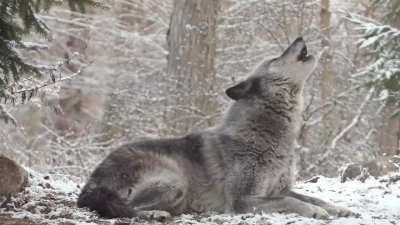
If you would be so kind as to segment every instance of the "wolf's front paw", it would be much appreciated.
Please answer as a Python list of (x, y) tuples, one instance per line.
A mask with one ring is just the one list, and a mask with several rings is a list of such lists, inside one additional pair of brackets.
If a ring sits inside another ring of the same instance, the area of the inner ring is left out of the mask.
[(151, 210), (149, 211), (141, 211), (137, 212), (137, 216), (140, 218), (148, 220), (156, 220), (162, 222), (166, 221), (167, 219), (171, 218), (171, 214), (170, 213), (166, 211), (155, 210)]
[(348, 209), (344, 207), (336, 206), (326, 209), (329, 213), (330, 214), (337, 217), (349, 217), (351, 216), (357, 217), (361, 216), (357, 213), (355, 213)]
[(303, 216), (318, 219), (327, 219), (329, 218), (329, 214), (326, 210), (321, 207), (312, 205), (310, 205), (303, 211), (299, 213), (299, 214)]

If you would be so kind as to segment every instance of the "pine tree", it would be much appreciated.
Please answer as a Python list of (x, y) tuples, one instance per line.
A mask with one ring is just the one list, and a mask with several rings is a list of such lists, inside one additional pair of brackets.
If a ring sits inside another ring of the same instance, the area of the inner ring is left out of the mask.
[(378, 13), (382, 16), (381, 22), (368, 19), (352, 18), (358, 24), (358, 28), (361, 32), (362, 36), (359, 42), (359, 47), (368, 51), (369, 55), (369, 65), (362, 70), (360, 74), (354, 77), (359, 79), (369, 87), (374, 89), (379, 95), (379, 99), (384, 101), (385, 106), (381, 112), (381, 126), (378, 136), (378, 140), (380, 148), (380, 156), (384, 157), (387, 156), (389, 157), (395, 154), (400, 154), (399, 136), (400, 128), (400, 35), (400, 0), (375, 0), (372, 5)]
[[(35, 14), (42, 11), (48, 11), (54, 4), (62, 4), (64, 1), (48, 0), (1, 0), (0, 3), (0, 102), (5, 103), (10, 102), (15, 103), (15, 98), (19, 97), (24, 101), (34, 95), (37, 90), (34, 88), (24, 87), (24, 91), (17, 91), (18, 83), (23, 76), (40, 77), (44, 75), (44, 71), (39, 67), (28, 63), (23, 60), (17, 50), (20, 49), (28, 48), (22, 40), (23, 36), (33, 33), (38, 33), (45, 36), (49, 30), (45, 23), (38, 18)], [(98, 5), (97, 1), (89, 0), (68, 0), (67, 2), (71, 10), (76, 11), (85, 12), (85, 7)], [(0, 117), (6, 121), (11, 119), (0, 103)], [(50, 78), (55, 81), (54, 75)], [(19, 96), (16, 97), (16, 92)]]
[(400, 26), (400, 0), (378, 0), (374, 2), (375, 7), (387, 9), (391, 9), (384, 15), (385, 20), (381, 23), (377, 21), (357, 18), (353, 17), (352, 21), (358, 25), (358, 29), (362, 35), (361, 39), (358, 41), (359, 47), (368, 51), (370, 58), (370, 62), (368, 66), (361, 71), (359, 75), (366, 75), (356, 77), (362, 77), (368, 86), (374, 86), (381, 96), (381, 98), (387, 100), (389, 104), (400, 105), (400, 30), (398, 26)]
[[(19, 81), (24, 75), (35, 75), (39, 77), (43, 75), (39, 68), (25, 62), (19, 55), (16, 49), (28, 47), (21, 41), (22, 37), (33, 32), (41, 34), (44, 36), (48, 33), (48, 28), (45, 23), (36, 17), (35, 13), (48, 10), (55, 4), (59, 4), (63, 1), (45, 0), (2, 0), (0, 4), (0, 98), (7, 98), (7, 87), (14, 83)], [(98, 5), (94, 0), (68, 0), (68, 3), (71, 10), (85, 12), (85, 5)]]

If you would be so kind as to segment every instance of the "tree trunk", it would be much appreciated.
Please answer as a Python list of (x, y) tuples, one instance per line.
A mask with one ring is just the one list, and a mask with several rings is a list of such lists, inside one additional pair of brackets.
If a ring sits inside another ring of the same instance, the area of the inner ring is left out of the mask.
[(216, 81), (214, 65), (216, 52), (216, 19), (219, 5), (217, 0), (176, 0), (171, 18), (169, 31), (167, 39), (169, 51), (167, 70), (168, 79), (174, 82), (167, 91), (168, 97), (167, 105), (165, 111), (164, 118), (169, 134), (177, 135), (185, 133), (194, 127), (205, 126), (209, 126), (213, 118), (212, 116), (216, 110), (215, 91)]
[(391, 118), (391, 116), (395, 110), (395, 107), (387, 106), (383, 113), (382, 120), (382, 126), (381, 130), (379, 134), (379, 141), (381, 156), (392, 156), (400, 153), (399, 148), (399, 135), (400, 122), (398, 118)]
[[(333, 67), (333, 51), (331, 39), (331, 19), (330, 4), (330, 0), (321, 0), (320, 22), (320, 26), (321, 32), (323, 37), (321, 42), (322, 48), (326, 50), (325, 54), (321, 58), (322, 71), (320, 83), (321, 102), (326, 102), (333, 94), (335, 87), (335, 77)], [(332, 112), (327, 112), (326, 116), (322, 120), (322, 134), (321, 138), (324, 140), (328, 140), (329, 137), (334, 134), (336, 128), (334, 120), (334, 116)]]

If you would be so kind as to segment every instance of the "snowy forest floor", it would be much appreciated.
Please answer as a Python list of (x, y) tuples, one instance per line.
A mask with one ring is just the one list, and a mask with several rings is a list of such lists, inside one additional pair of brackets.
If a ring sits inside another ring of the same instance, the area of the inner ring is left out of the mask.
[(292, 214), (286, 215), (274, 214), (270, 215), (266, 214), (219, 215), (215, 214), (197, 215), (183, 215), (164, 222), (148, 221), (136, 218), (128, 219), (101, 219), (94, 213), (76, 207), (76, 200), (81, 187), (73, 181), (75, 179), (59, 174), (40, 174), (29, 170), (30, 174), (28, 187), (0, 209), (0, 224), (5, 225), (93, 225), (97, 224), (104, 225), (154, 224), (185, 224), (198, 225), (202, 224), (211, 225), (226, 225), (230, 224), (241, 225), (319, 225), (325, 224), (340, 225), (365, 225), (369, 224), (390, 225), (400, 224), (400, 183), (399, 174), (376, 179), (370, 178), (363, 183), (356, 181), (341, 183), (338, 178), (330, 178), (320, 177), (316, 183), (297, 183), (296, 191), (330, 201), (338, 205), (350, 208), (353, 212), (358, 213), (360, 217), (340, 218), (332, 218), (328, 220), (319, 220), (307, 218)]

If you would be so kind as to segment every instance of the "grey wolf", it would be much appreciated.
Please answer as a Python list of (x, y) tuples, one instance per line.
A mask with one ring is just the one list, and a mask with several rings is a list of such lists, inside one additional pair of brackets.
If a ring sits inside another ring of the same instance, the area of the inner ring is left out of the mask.
[(318, 199), (296, 193), (291, 190), (295, 176), (294, 166), (295, 160), (294, 144), (300, 128), (303, 100), (303, 91), (305, 82), (316, 66), (316, 59), (308, 53), (304, 40), (300, 36), (279, 57), (263, 61), (245, 80), (226, 90), (226, 95), (233, 100), (222, 121), (214, 127), (177, 138), (138, 141), (121, 146), (111, 153), (93, 172), (78, 199), (78, 206), (97, 211), (102, 217), (131, 217), (153, 212), (166, 212), (172, 215), (197, 212), (214, 211), (225, 213), (271, 212), (288, 213), (297, 213), (303, 216), (319, 218), (327, 218), (329, 214), (339, 216), (349, 216), (351, 212)]

